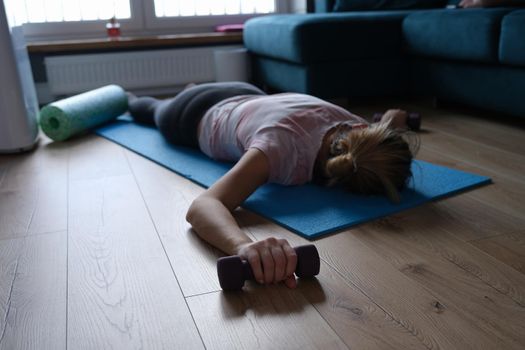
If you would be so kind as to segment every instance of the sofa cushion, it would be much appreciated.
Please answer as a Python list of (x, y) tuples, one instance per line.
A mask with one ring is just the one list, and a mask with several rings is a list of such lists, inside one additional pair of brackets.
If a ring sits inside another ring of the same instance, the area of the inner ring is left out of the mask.
[(504, 17), (502, 22), (499, 52), (499, 57), (501, 62), (507, 64), (525, 66), (525, 10), (518, 10), (510, 13)]
[(336, 0), (333, 10), (335, 12), (352, 11), (385, 10), (417, 9), (423, 9), (445, 7), (446, 3), (446, 0)]
[(421, 11), (409, 15), (403, 22), (403, 32), (407, 49), (411, 53), (422, 56), (480, 62), (498, 62), (499, 40), (500, 27), (503, 16), (512, 10), (499, 8), (500, 9), (448, 9)]
[(279, 15), (264, 16), (251, 19), (245, 23), (244, 34), (244, 43), (250, 52), (264, 56), (297, 63), (304, 63), (342, 61), (356, 59), (396, 57), (401, 55), (402, 40), (401, 25), (403, 19), (410, 11), (392, 11), (388, 12), (375, 12)]

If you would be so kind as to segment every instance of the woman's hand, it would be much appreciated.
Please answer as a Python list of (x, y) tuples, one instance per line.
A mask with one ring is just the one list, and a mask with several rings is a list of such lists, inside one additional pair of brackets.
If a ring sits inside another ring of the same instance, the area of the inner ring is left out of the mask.
[(285, 285), (290, 288), (295, 288), (297, 284), (294, 274), (297, 263), (297, 256), (295, 251), (285, 239), (278, 239), (271, 237), (264, 240), (245, 244), (240, 247), (237, 254), (249, 262), (255, 278), (259, 283), (264, 284), (276, 283), (284, 280)]
[(518, 1), (512, 0), (463, 0), (458, 3), (459, 7), (468, 8), (493, 7), (504, 6), (511, 6), (518, 3)]
[(483, 7), (484, 5), (482, 1), (480, 0), (463, 0), (457, 5), (460, 7), (466, 8), (479, 7)]

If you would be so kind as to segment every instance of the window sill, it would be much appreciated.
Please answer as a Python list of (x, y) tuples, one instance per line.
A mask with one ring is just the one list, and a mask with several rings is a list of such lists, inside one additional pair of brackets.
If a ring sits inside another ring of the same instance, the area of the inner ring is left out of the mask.
[(232, 33), (207, 33), (187, 34), (165, 35), (142, 37), (121, 37), (115, 40), (105, 38), (97, 39), (67, 40), (28, 43), (27, 47), (29, 54), (42, 54), (63, 52), (92, 51), (102, 51), (126, 49), (158, 48), (169, 47), (201, 45), (230, 44), (238, 44), (242, 43), (242, 32), (234, 32)]

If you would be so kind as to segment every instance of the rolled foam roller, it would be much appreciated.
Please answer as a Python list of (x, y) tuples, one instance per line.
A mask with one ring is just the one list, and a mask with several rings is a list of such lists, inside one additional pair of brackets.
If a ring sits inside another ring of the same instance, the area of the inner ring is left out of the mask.
[(62, 141), (80, 133), (112, 120), (126, 112), (128, 108), (128, 98), (126, 92), (120, 87), (116, 85), (109, 85), (77, 95), (51, 103), (41, 109), (39, 121), (43, 132), (50, 138), (56, 141)]

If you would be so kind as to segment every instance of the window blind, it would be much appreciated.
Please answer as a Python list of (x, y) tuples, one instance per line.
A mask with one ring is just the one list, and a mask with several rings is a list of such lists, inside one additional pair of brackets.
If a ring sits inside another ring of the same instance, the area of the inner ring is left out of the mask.
[(155, 10), (155, 16), (160, 17), (191, 16), (199, 16), (222, 15), (271, 13), (275, 11), (275, 0), (154, 0)]
[(129, 0), (5, 0), (9, 14), (15, 25), (26, 23), (68, 22), (77, 21), (107, 20), (114, 16), (118, 18), (125, 19), (131, 17), (130, 5)]
[[(6, 6), (14, 25), (30, 23), (67, 22), (107, 20), (114, 16), (119, 19), (131, 19), (130, 0), (5, 0)], [(275, 12), (275, 0), (142, 0), (145, 2), (154, 1), (155, 17), (207, 16), (220, 15), (255, 14), (261, 14)]]

